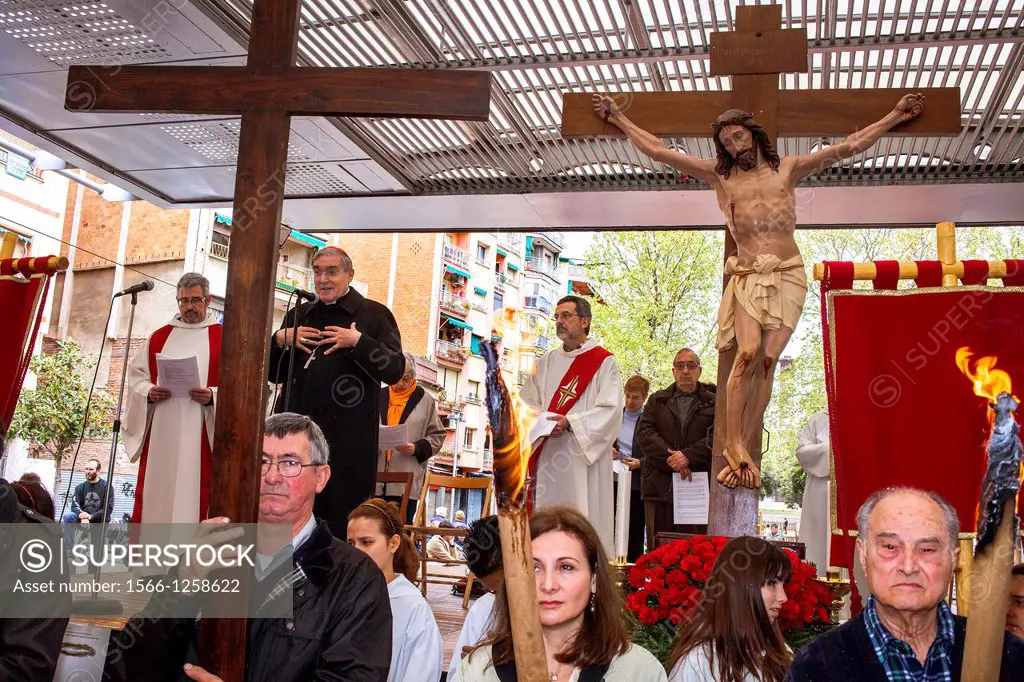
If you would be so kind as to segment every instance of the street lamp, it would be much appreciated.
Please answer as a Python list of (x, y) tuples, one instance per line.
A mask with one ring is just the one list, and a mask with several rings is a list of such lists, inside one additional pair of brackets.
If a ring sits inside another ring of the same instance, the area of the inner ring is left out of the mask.
[[(463, 420), (463, 413), (458, 408), (453, 408), (449, 415), (449, 421), (455, 424), (455, 429), (453, 455), (453, 467), (452, 476), (457, 478), (458, 472), (459, 442), (459, 425)], [(454, 520), (456, 497), (456, 491), (453, 487), (449, 507)]]

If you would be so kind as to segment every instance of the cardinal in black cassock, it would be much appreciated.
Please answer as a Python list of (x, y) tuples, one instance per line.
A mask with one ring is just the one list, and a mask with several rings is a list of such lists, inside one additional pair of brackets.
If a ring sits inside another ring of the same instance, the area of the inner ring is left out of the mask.
[[(367, 299), (349, 286), (355, 274), (351, 260), (345, 251), (330, 246), (317, 254), (313, 263), (315, 291), (320, 300), (313, 303), (303, 303), (289, 311), (272, 340), (269, 368), (271, 382), (283, 384), (274, 412), (290, 411), (309, 416), (321, 427), (330, 446), (330, 461), (333, 474), (322, 493), (316, 496), (314, 514), (328, 523), (333, 535), (342, 539), (346, 537), (348, 513), (374, 493), (377, 466), (380, 384), (396, 384), (404, 374), (405, 366), (398, 326), (390, 310), (380, 303)], [(289, 355), (296, 352), (291, 388), (287, 387)], [(296, 313), (299, 317), (298, 343), (293, 342), (293, 326)]]

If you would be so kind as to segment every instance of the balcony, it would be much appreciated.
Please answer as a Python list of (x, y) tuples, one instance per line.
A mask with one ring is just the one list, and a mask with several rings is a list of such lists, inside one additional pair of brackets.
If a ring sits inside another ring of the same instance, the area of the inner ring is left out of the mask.
[(478, 405), (482, 405), (483, 401), (481, 398), (473, 394), (465, 396), (465, 402), (469, 404)]
[(513, 286), (518, 287), (519, 285), (518, 277), (514, 274), (510, 272), (504, 273), (496, 273), (496, 283), (499, 283), (504, 286)]
[(216, 259), (226, 261), (228, 260), (230, 248), (229, 245), (215, 242), (211, 242), (209, 252), (209, 256)]
[[(464, 411), (467, 401), (464, 397), (456, 395), (452, 398), (444, 397), (439, 397), (437, 401), (437, 407), (439, 411), (451, 412), (454, 411)], [(453, 426), (451, 430), (455, 430)]]
[(549, 345), (549, 338), (542, 335), (537, 337), (536, 348), (546, 350)]
[(524, 372), (520, 372), (518, 375), (518, 384), (520, 388), (525, 385), (530, 375)]
[(443, 361), (460, 366), (465, 364), (469, 356), (470, 350), (464, 346), (443, 340), (436, 340), (435, 359)]
[(468, 268), (469, 264), (469, 254), (463, 249), (445, 243), (443, 254), (444, 260), (453, 265), (462, 269)]
[(515, 373), (515, 364), (512, 359), (507, 357), (503, 357), (500, 362), (501, 369), (507, 371), (511, 373)]
[(312, 290), (312, 271), (307, 268), (295, 266), (283, 262), (279, 262), (277, 268), (277, 274), (276, 281), (277, 287), (289, 291), (293, 291), (296, 289)]
[(564, 234), (560, 232), (544, 232), (542, 233), (534, 233), (533, 236), (535, 242), (539, 240), (546, 240), (555, 247), (554, 251), (562, 251), (565, 246)]
[(446, 291), (442, 291), (440, 295), (439, 306), (441, 310), (465, 318), (468, 314), (471, 308), (470, 302), (463, 297), (458, 296)]
[(505, 276), (500, 273), (495, 273), (494, 284), (494, 290), (500, 292), (504, 292), (506, 288), (506, 281)]
[(498, 246), (511, 253), (521, 254), (524, 245), (524, 240), (522, 235), (518, 234), (499, 234), (497, 240)]
[(485, 305), (475, 302), (471, 302), (471, 308), (476, 311), (487, 314), (488, 310)]
[(553, 264), (541, 258), (528, 258), (526, 261), (526, 268), (528, 272), (533, 272), (545, 275), (557, 283), (559, 281), (557, 271)]
[(568, 279), (575, 281), (588, 282), (590, 278), (585, 267), (573, 264), (569, 264), (567, 267), (567, 273)]
[(529, 296), (524, 298), (524, 307), (528, 308), (532, 308), (541, 312), (546, 315), (552, 314), (554, 308), (550, 300), (540, 296)]

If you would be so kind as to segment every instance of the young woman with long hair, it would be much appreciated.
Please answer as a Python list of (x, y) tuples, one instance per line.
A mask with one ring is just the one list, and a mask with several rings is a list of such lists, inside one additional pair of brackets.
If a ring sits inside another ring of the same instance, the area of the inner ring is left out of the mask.
[(783, 585), (791, 578), (792, 566), (784, 550), (760, 538), (744, 536), (735, 538), (725, 545), (712, 568), (701, 599), (688, 620), (681, 628), (668, 664), (670, 682), (782, 682), (793, 658), (776, 621), (780, 608), (787, 600)]
[[(665, 670), (649, 652), (632, 644), (622, 621), (622, 605), (610, 571), (607, 557), (595, 530), (583, 515), (567, 507), (539, 508), (530, 521), (536, 581), (536, 592), (547, 659), (547, 674), (551, 682), (665, 682)], [(451, 682), (502, 682), (516, 678), (508, 603), (503, 588), (495, 603), (494, 626), (483, 643), (464, 658)]]
[(405, 531), (398, 506), (379, 498), (373, 498), (359, 505), (348, 516), (347, 541), (370, 557), (383, 572), (388, 585), (389, 598), (393, 621), (392, 656), (388, 682), (437, 682), (441, 677), (443, 658), (443, 645), (439, 629), (429, 606), (419, 590), (413, 583), (417, 578), (419, 558), (412, 541)]

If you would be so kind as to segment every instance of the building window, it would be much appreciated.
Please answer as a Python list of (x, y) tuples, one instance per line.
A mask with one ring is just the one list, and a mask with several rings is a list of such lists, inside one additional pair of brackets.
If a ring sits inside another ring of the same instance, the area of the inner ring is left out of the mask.
[(466, 428), (464, 432), (464, 440), (463, 444), (465, 448), (471, 449), (474, 447), (476, 428)]
[(480, 344), (483, 340), (483, 337), (472, 333), (471, 338), (471, 353), (478, 356), (481, 355)]
[(487, 255), (488, 249), (486, 245), (479, 243), (477, 245), (476, 258), (480, 263), (486, 264), (487, 259)]
[(439, 366), (438, 371), (438, 383), (445, 394), (445, 397), (450, 400), (455, 400), (458, 390), (459, 372), (443, 366)]
[(469, 391), (470, 395), (481, 399), (480, 382), (478, 381), (471, 380), (468, 382), (469, 386)]

